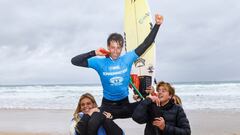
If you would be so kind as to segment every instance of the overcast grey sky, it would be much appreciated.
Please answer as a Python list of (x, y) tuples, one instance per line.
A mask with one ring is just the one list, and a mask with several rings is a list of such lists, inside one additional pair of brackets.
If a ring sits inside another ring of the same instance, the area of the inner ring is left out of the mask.
[[(105, 47), (107, 36), (112, 32), (116, 32), (123, 33), (124, 0), (18, 0), (0, 0), (0, 85), (11, 84), (43, 84), (62, 83), (66, 84), (73, 83), (99, 83), (99, 79), (97, 74), (94, 70), (78, 67), (71, 65), (70, 61), (73, 56), (101, 47)], [(240, 0), (148, 0), (152, 14), (161, 13), (165, 18), (164, 23), (160, 29), (156, 39), (157, 47), (157, 79), (174, 82), (199, 81), (225, 81), (240, 80)]]

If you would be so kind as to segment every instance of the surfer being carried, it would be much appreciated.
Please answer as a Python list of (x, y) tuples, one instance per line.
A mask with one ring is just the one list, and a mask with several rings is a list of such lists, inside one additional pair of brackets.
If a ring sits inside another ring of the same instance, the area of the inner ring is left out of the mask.
[[(132, 50), (121, 56), (120, 56), (122, 51), (124, 40), (121, 34), (115, 33), (110, 34), (107, 40), (107, 45), (108, 51), (101, 48), (73, 57), (71, 61), (73, 65), (90, 68), (92, 68), (97, 71), (100, 77), (103, 88), (103, 97), (101, 107), (101, 111), (105, 111), (111, 113), (114, 119), (119, 118), (130, 118), (132, 115), (134, 110), (139, 103), (137, 102), (133, 103), (129, 103), (128, 95), (129, 95), (128, 87), (130, 79), (130, 74), (132, 65), (151, 45), (153, 43), (156, 36), (159, 28), (163, 21), (163, 17), (157, 14), (155, 17), (155, 24), (153, 28), (149, 34), (145, 39), (136, 49)], [(101, 58), (94, 56), (106, 56)]]

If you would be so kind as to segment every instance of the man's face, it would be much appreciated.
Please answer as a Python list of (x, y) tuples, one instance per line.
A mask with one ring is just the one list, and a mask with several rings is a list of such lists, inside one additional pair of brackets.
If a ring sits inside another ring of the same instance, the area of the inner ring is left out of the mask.
[(121, 54), (122, 48), (119, 44), (119, 43), (115, 41), (111, 41), (109, 45), (108, 44), (108, 49), (110, 52), (110, 57), (114, 60), (116, 60)]

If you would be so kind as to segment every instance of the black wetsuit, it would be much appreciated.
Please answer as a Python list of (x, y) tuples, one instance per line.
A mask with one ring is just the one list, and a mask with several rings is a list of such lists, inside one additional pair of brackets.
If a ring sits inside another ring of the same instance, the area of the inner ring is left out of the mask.
[(77, 135), (97, 135), (98, 130), (100, 126), (104, 126), (103, 127), (107, 135), (123, 135), (123, 131), (122, 130), (113, 120), (106, 118), (103, 114), (98, 112), (95, 112), (90, 116), (86, 114), (85, 113), (77, 124), (76, 127), (76, 131)]

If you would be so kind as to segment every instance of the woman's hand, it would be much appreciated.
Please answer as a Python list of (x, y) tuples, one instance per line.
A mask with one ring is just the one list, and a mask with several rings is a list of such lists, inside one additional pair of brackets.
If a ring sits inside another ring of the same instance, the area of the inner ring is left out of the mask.
[(150, 94), (150, 95), (147, 96), (147, 98), (151, 99), (152, 102), (156, 103), (157, 106), (160, 106), (160, 99), (156, 96), (154, 96)]
[(89, 110), (87, 114), (90, 116), (95, 112), (99, 112), (101, 111), (97, 108), (93, 108)]
[(140, 101), (142, 99), (138, 96), (140, 95), (135, 94), (134, 93), (133, 98), (135, 101)]
[(111, 114), (112, 113), (105, 112), (104, 110), (103, 114), (107, 117), (105, 118), (112, 119), (113, 118)]
[(164, 130), (165, 126), (165, 121), (163, 117), (159, 117), (155, 118), (155, 119), (152, 124), (157, 127), (161, 130)]

